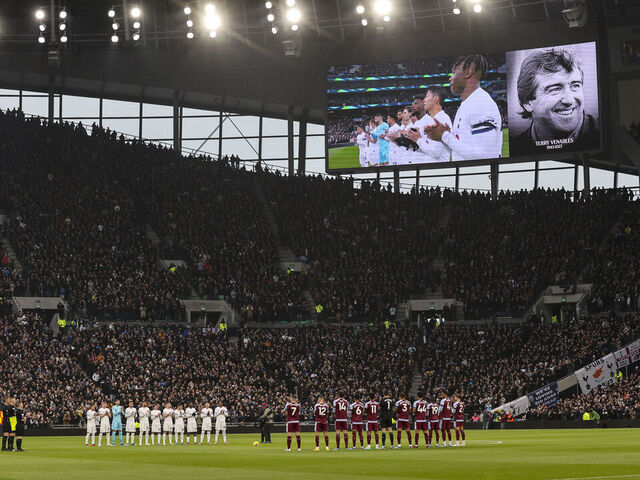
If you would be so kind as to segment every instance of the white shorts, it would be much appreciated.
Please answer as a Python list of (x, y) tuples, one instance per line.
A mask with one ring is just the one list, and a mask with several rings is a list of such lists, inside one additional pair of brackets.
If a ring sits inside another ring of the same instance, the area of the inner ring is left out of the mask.
[(202, 419), (202, 431), (211, 431), (212, 429), (212, 425), (211, 418), (207, 417)]
[(107, 419), (106, 423), (105, 421), (101, 421), (100, 426), (100, 433), (109, 433), (111, 429), (110, 427), (110, 423)]
[(195, 417), (191, 417), (187, 419), (187, 432), (190, 433), (197, 433), (197, 423)]
[(135, 433), (136, 431), (135, 422), (133, 418), (130, 418), (126, 420), (126, 422), (125, 431), (128, 433)]
[(140, 422), (140, 432), (148, 432), (149, 430), (149, 423), (148, 418), (142, 418)]
[(226, 431), (226, 422), (224, 422), (216, 421), (216, 431)]
[(175, 421), (175, 433), (184, 433), (185, 429), (184, 421), (181, 419)]
[(159, 420), (153, 420), (152, 423), (151, 428), (151, 432), (154, 433), (161, 433), (161, 424)]
[(87, 424), (87, 433), (90, 434), (95, 434), (96, 432), (96, 427), (95, 422), (93, 422)]
[(173, 430), (173, 422), (171, 421), (165, 421), (163, 425), (163, 431), (166, 432), (172, 432)]

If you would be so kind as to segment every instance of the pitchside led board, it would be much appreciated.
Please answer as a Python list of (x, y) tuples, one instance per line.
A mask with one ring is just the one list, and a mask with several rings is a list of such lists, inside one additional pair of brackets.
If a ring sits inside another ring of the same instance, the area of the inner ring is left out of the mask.
[(327, 169), (331, 172), (362, 169), (426, 167), (428, 163), (442, 167), (464, 161), (484, 162), (495, 158), (538, 156), (552, 153), (600, 150), (596, 43), (584, 43), (489, 54), (483, 52), (457, 57), (430, 58), (383, 64), (367, 64), (330, 67), (328, 71), (328, 111), (326, 129), (328, 152)]

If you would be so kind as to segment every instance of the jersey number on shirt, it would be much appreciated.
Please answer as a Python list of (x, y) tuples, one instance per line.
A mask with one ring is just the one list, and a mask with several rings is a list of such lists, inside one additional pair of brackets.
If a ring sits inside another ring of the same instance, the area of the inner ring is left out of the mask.
[(372, 414), (375, 414), (377, 410), (377, 406), (375, 405), (370, 405), (370, 409)]
[(326, 415), (326, 407), (318, 407), (318, 413), (321, 417), (322, 416)]
[(295, 416), (297, 412), (297, 407), (292, 407), (291, 412), (291, 416)]
[(439, 412), (439, 407), (437, 405), (433, 405), (431, 408), (431, 412), (433, 415), (437, 415)]
[(417, 410), (417, 412), (423, 413), (426, 412), (427, 409), (425, 405), (418, 405)]

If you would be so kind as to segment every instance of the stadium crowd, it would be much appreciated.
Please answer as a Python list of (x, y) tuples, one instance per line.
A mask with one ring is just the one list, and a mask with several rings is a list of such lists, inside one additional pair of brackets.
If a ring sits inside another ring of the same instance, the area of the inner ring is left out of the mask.
[(527, 412), (526, 416), (527, 420), (583, 420), (584, 413), (597, 412), (597, 419), (635, 419), (640, 418), (640, 367), (636, 366), (630, 371), (632, 372), (628, 377), (609, 385), (603, 386), (584, 395), (575, 394), (550, 407), (540, 406)]
[[(438, 328), (396, 328), (331, 326), (290, 329), (241, 329), (235, 338), (215, 329), (197, 329), (184, 326), (159, 328), (117, 326), (101, 322), (84, 324), (56, 336), (38, 315), (27, 314), (22, 316), (10, 315), (0, 319), (0, 362), (3, 379), (0, 394), (15, 393), (26, 403), (32, 424), (78, 424), (83, 410), (92, 401), (114, 400), (141, 402), (201, 403), (222, 399), (230, 411), (231, 420), (240, 423), (254, 423), (264, 402), (280, 409), (290, 393), (296, 393), (303, 407), (303, 418), (310, 419), (313, 405), (319, 394), (331, 400), (340, 391), (347, 399), (390, 390), (395, 398), (409, 390), (414, 372), (424, 372), (422, 388), (428, 398), (435, 398), (440, 391), (461, 394), (469, 412), (482, 411), (487, 404), (496, 405), (554, 380), (640, 335), (638, 316), (585, 318), (559, 325), (539, 324), (535, 319), (524, 325), (505, 326), (491, 325), (468, 327), (448, 323)], [(590, 400), (577, 398), (574, 407), (579, 411)], [(633, 404), (627, 404), (636, 414), (640, 413)], [(622, 388), (618, 394), (630, 393)]]
[[(226, 298), (248, 321), (291, 321), (305, 315), (305, 290), (311, 291), (314, 303), (324, 306), (324, 317), (368, 320), (367, 313), (389, 311), (389, 306), (442, 286), (445, 296), (464, 301), (466, 318), (491, 318), (497, 315), (522, 315), (548, 284), (569, 284), (578, 279), (623, 212), (630, 209), (629, 230), (622, 234), (630, 249), (605, 248), (591, 269), (600, 268), (607, 281), (595, 287), (601, 292), (603, 310), (608, 308), (616, 294), (636, 307), (638, 295), (633, 268), (606, 269), (607, 262), (636, 261), (625, 257), (637, 243), (636, 205), (629, 190), (596, 191), (588, 198), (560, 191), (502, 192), (496, 202), (486, 194), (422, 188), (417, 195), (398, 195), (374, 183), (357, 190), (347, 181), (246, 171), (206, 157), (180, 157), (166, 147), (128, 141), (94, 125), (89, 136), (83, 127), (68, 124), (44, 126), (37, 120), (25, 120), (18, 111), (0, 114), (4, 153), (0, 161), (6, 179), (0, 185), (0, 209), (12, 218), (7, 233), (24, 268), (25, 283), (32, 294), (61, 295), (81, 318), (125, 319), (176, 319), (181, 315), (178, 298)], [(307, 262), (308, 271), (287, 275), (278, 264), (278, 246), (286, 245)], [(279, 235), (271, 229), (255, 191), (263, 189), (279, 226)], [(159, 264), (158, 258), (184, 260), (185, 268), (168, 268)], [(613, 269), (620, 277), (615, 293), (609, 277)], [(436, 257), (446, 264), (442, 272), (431, 267)], [(149, 237), (147, 224), (159, 235), (158, 245)], [(439, 227), (443, 211), (451, 211), (450, 218)]]

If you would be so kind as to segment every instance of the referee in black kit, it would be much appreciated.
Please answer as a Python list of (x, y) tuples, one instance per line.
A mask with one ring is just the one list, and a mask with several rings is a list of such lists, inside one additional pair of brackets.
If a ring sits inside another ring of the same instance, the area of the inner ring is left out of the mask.
[(17, 452), (25, 452), (22, 448), (22, 444), (25, 428), (25, 416), (24, 407), (22, 401), (18, 401), (16, 411), (16, 429), (15, 431)]
[(13, 447), (15, 436), (15, 431), (17, 423), (16, 412), (14, 404), (14, 399), (7, 395), (3, 408), (3, 417), (2, 428), (3, 432), (2, 445), (2, 451), (15, 451)]

